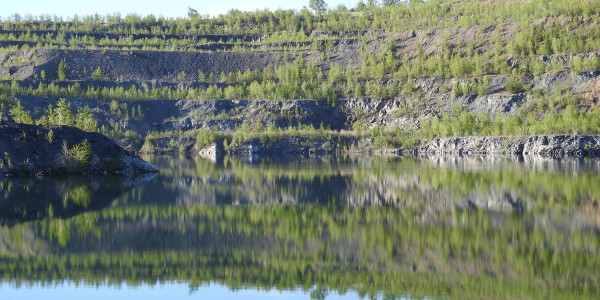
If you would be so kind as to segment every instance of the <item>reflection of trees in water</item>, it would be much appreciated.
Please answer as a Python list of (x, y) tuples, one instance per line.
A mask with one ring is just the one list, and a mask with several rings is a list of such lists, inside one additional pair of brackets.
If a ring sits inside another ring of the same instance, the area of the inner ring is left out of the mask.
[[(332, 159), (282, 162), (260, 161), (248, 162), (232, 159), (216, 164), (199, 160), (159, 159), (157, 164), (163, 172), (156, 178), (102, 180), (79, 179), (65, 182), (0, 180), (0, 186), (11, 186), (3, 206), (20, 209), (8, 210), (21, 224), (0, 228), (0, 277), (22, 281), (76, 280), (90, 283), (133, 284), (180, 280), (190, 283), (191, 288), (210, 282), (219, 282), (232, 287), (301, 288), (312, 291), (316, 298), (329, 290), (358, 290), (360, 294), (410, 295), (416, 298), (430, 297), (449, 298), (537, 298), (541, 294), (551, 298), (592, 298), (599, 292), (600, 244), (599, 214), (594, 205), (600, 197), (599, 174), (573, 164), (566, 173), (557, 167), (550, 172), (504, 161), (490, 163), (489, 168), (407, 159)], [(34, 200), (17, 201), (19, 193), (28, 189), (36, 194), (57, 195), (49, 202), (41, 201), (37, 212)], [(50, 204), (58, 210), (44, 216), (44, 209)], [(259, 205), (215, 205), (211, 204), (263, 204)], [(26, 209), (25, 219), (16, 217)]]
[(45, 179), (29, 178), (0, 178), (0, 186), (2, 190), (0, 194), (0, 222), (9, 224), (48, 217), (67, 217), (86, 211), (99, 209), (111, 203), (120, 195), (132, 187), (152, 179), (157, 175), (154, 174), (129, 177), (97, 177), (71, 176), (63, 178), (49, 178)]
[(283, 204), (316, 203), (340, 206), (391, 206), (420, 209), (448, 210), (453, 207), (482, 209), (500, 211), (521, 211), (536, 208), (545, 209), (557, 206), (575, 208), (582, 204), (591, 203), (600, 198), (600, 173), (592, 171), (599, 169), (594, 162), (545, 160), (536, 162), (536, 167), (527, 162), (494, 159), (486, 160), (471, 158), (460, 160), (425, 160), (377, 158), (373, 159), (329, 158), (320, 161), (291, 159), (283, 162), (261, 161), (250, 163), (227, 157), (220, 165), (203, 160), (157, 158), (154, 162), (164, 170), (156, 185), (143, 186), (142, 196), (145, 202), (159, 202), (182, 205), (195, 204)]
[(50, 219), (3, 229), (3, 241), (20, 238), (18, 232), (33, 232), (35, 239), (29, 243), (47, 245), (33, 254), (17, 257), (18, 251), (4, 252), (0, 272), (3, 277), (25, 280), (54, 280), (71, 279), (97, 283), (106, 280), (119, 285), (123, 280), (133, 283), (183, 280), (193, 285), (216, 281), (235, 287), (243, 286), (288, 288), (298, 286), (340, 290), (356, 289), (365, 293), (382, 292), (397, 295), (405, 294), (441, 297), (450, 292), (453, 298), (470, 297), (503, 288), (508, 295), (527, 298), (543, 292), (548, 295), (571, 297), (600, 292), (596, 274), (600, 267), (600, 234), (597, 228), (577, 228), (579, 221), (576, 214), (562, 214), (559, 226), (546, 226), (555, 216), (536, 213), (509, 214), (456, 210), (423, 220), (420, 212), (381, 207), (365, 208), (309, 206), (200, 206), (186, 206), (111, 207), (65, 219)]

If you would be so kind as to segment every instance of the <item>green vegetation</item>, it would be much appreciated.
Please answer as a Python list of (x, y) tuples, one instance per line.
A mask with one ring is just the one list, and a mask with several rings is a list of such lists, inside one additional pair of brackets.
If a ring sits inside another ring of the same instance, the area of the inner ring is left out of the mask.
[(324, 0), (310, 0), (309, 2), (309, 6), (314, 12), (319, 13), (325, 12), (327, 10), (327, 6)]
[(87, 106), (85, 107), (79, 107), (77, 113), (77, 114), (74, 126), (78, 128), (85, 131), (89, 131), (92, 132), (97, 131), (97, 122)]
[(514, 94), (521, 92), (523, 88), (522, 85), (521, 80), (519, 77), (515, 76), (511, 76), (508, 81), (506, 85), (506, 90)]
[[(101, 99), (112, 101), (110, 111), (113, 118), (141, 121), (145, 114), (120, 100), (207, 100), (211, 99), (268, 100), (314, 99), (328, 101), (321, 109), (326, 113), (342, 111), (352, 120), (364, 121), (370, 112), (348, 111), (340, 101), (356, 98), (384, 99), (394, 103), (395, 114), (412, 122), (419, 116), (427, 116), (416, 132), (411, 128), (385, 128), (368, 134), (381, 147), (422, 143), (434, 137), (469, 134), (494, 135), (516, 135), (542, 133), (600, 133), (597, 122), (598, 102), (582, 93), (563, 101), (565, 91), (534, 90), (539, 77), (553, 74), (591, 76), (600, 70), (600, 28), (599, 24), (600, 6), (597, 1), (545, 0), (514, 1), (510, 0), (485, 1), (463, 0), (399, 1), (394, 0), (361, 2), (354, 7), (328, 8), (323, 0), (310, 0), (307, 8), (297, 11), (289, 10), (242, 12), (235, 10), (217, 17), (206, 17), (189, 7), (187, 17), (174, 19), (135, 15), (77, 16), (67, 19), (45, 16), (26, 18), (15, 15), (0, 22), (0, 41), (7, 42), (4, 51), (22, 51), (34, 48), (63, 49), (118, 50), (122, 54), (136, 57), (136, 51), (224, 52), (271, 51), (273, 63), (264, 68), (228, 67), (213, 72), (177, 67), (172, 73), (142, 80), (96, 63), (85, 67), (71, 60), (68, 54), (40, 65), (56, 68), (56, 77), (42, 70), (33, 75), (34, 80), (16, 81), (10, 74), (0, 84), (0, 97), (39, 97)], [(533, 95), (535, 99), (516, 113), (487, 115), (445, 110), (441, 99), (490, 95)], [(71, 125), (90, 131), (99, 131), (114, 137), (138, 137), (133, 131), (111, 126), (99, 128), (90, 109), (77, 112), (72, 121), (55, 120), (48, 116), (37, 122), (47, 125)], [(39, 58), (32, 54), (31, 58), (6, 58), (6, 66), (37, 66)], [(22, 123), (35, 123), (20, 106), (14, 105), (8, 115)], [(198, 146), (223, 135), (215, 131), (214, 136), (198, 134)], [(345, 128), (354, 135), (362, 135), (349, 122)], [(228, 146), (241, 144), (239, 139), (226, 139)]]
[[(104, 15), (75, 16), (65, 19), (61, 17), (44, 15), (31, 20), (26, 19), (19, 15), (14, 15), (3, 21), (0, 25), (4, 30), (34, 31), (39, 30), (56, 30), (60, 32), (87, 32), (90, 27), (97, 27), (99, 32), (138, 34), (231, 34), (280, 32), (346, 30), (374, 30), (399, 31), (423, 28), (438, 28), (479, 25), (485, 25), (541, 19), (546, 16), (554, 16), (558, 15), (591, 17), (597, 15), (600, 10), (600, 6), (597, 2), (587, 0), (575, 2), (568, 0), (549, 1), (545, 0), (535, 0), (524, 3), (517, 1), (489, 1), (483, 2), (474, 0), (452, 1), (435, 0), (431, 1), (384, 1), (384, 4), (395, 4), (381, 7), (374, 5), (378, 1), (370, 1), (368, 6), (361, 1), (352, 9), (342, 6), (332, 9), (323, 14), (311, 14), (307, 8), (299, 11), (287, 10), (243, 12), (233, 9), (229, 13), (212, 18), (206, 18), (196, 13), (189, 13), (187, 18), (170, 19), (162, 17), (132, 15), (122, 16), (118, 14)], [(325, 6), (323, 1), (311, 1), (317, 5), (311, 8), (322, 12)], [(101, 27), (103, 23), (111, 23), (113, 26)]]
[(49, 130), (45, 137), (49, 144), (52, 144), (54, 140), (54, 134), (53, 130)]
[[(524, 169), (512, 164), (496, 170), (465, 170), (447, 169), (410, 160), (375, 159), (371, 164), (360, 163), (353, 166), (325, 162), (321, 165), (306, 163), (300, 165), (250, 164), (232, 159), (220, 166), (200, 160), (190, 164), (184, 160), (164, 162), (177, 165), (164, 175), (206, 180), (201, 192), (212, 195), (244, 195), (256, 201), (275, 200), (284, 195), (295, 195), (300, 198), (309, 192), (319, 193), (312, 202), (301, 205), (217, 205), (143, 204), (157, 189), (134, 189), (103, 209), (65, 218), (57, 217), (5, 227), (9, 244), (20, 241), (20, 250), (41, 242), (52, 246), (42, 256), (17, 250), (2, 254), (1, 277), (23, 283), (39, 281), (49, 284), (67, 279), (89, 284), (156, 284), (174, 280), (188, 282), (192, 288), (208, 282), (218, 282), (233, 287), (253, 287), (284, 289), (298, 286), (308, 289), (316, 285), (324, 289), (342, 291), (354, 289), (363, 294), (409, 295), (418, 298), (474, 299), (484, 296), (504, 298), (534, 298), (542, 293), (547, 299), (593, 298), (598, 291), (597, 269), (600, 265), (598, 254), (600, 239), (595, 230), (572, 231), (562, 226), (548, 226), (541, 222), (555, 213), (561, 216), (561, 224), (569, 224), (600, 196), (596, 173), (545, 173)], [(515, 213), (490, 213), (483, 210), (447, 209), (423, 220), (423, 210), (431, 209), (431, 194), (408, 187), (388, 186), (400, 178), (412, 178), (416, 175), (427, 185), (443, 194), (468, 195), (496, 190), (513, 190), (518, 199), (534, 199), (537, 210)], [(411, 200), (401, 210), (394, 207), (348, 207), (338, 197), (347, 193), (359, 193), (375, 184), (385, 184), (390, 196)], [(70, 197), (83, 200), (63, 202), (62, 197), (51, 205), (54, 214), (91, 203), (84, 198)], [(83, 185), (62, 185), (68, 195), (85, 194)], [(337, 186), (335, 189), (310, 189), (316, 182)], [(236, 179), (225, 185), (216, 179), (226, 175)], [(166, 191), (173, 190), (172, 183), (165, 181), (161, 187)], [(160, 241), (169, 248), (156, 250), (154, 241)], [(22, 239), (24, 234), (33, 235), (33, 242)], [(196, 241), (212, 239), (210, 244)], [(23, 187), (15, 184), (12, 192)], [(282, 183), (273, 186), (273, 179)], [(347, 247), (353, 245), (350, 254)]]
[(64, 63), (64, 60), (61, 60), (58, 66), (57, 73), (58, 80), (62, 81), (66, 80), (66, 75)]
[(68, 146), (66, 141), (63, 141), (63, 151), (66, 156), (74, 160), (78, 164), (83, 167), (87, 167), (91, 162), (93, 155), (92, 148), (91, 150), (91, 145), (87, 139), (80, 143), (75, 145), (71, 147)]
[[(150, 284), (178, 281), (187, 283), (193, 288), (209, 282), (225, 284), (232, 288), (255, 287), (268, 289), (311, 288), (315, 286), (338, 293), (353, 289), (364, 295), (382, 293), (387, 295), (452, 299), (511, 298), (536, 298), (542, 293), (546, 299), (592, 299), (597, 295), (600, 237), (594, 228), (597, 209), (593, 204), (600, 199), (599, 174), (582, 170), (561, 170), (550, 172), (528, 169), (515, 161), (502, 163), (502, 167), (463, 169), (409, 159), (369, 158), (360, 160), (349, 158), (298, 161), (293, 159), (284, 163), (250, 163), (227, 157), (222, 163), (162, 157), (154, 160), (166, 167), (162, 176), (204, 182), (200, 185), (185, 186), (206, 201), (185, 204), (175, 201), (165, 203), (164, 195), (181, 191), (179, 180), (165, 180), (132, 189), (116, 186), (120, 180), (108, 179), (105, 184), (81, 177), (65, 183), (20, 178), (0, 179), (1, 190), (7, 202), (2, 214), (18, 215), (18, 224), (0, 227), (6, 235), (5, 243), (11, 247), (1, 252), (0, 278), (24, 284), (34, 282), (50, 284), (65, 280), (97, 285)], [(460, 209), (459, 204), (441, 201), (447, 194), (459, 199), (472, 199), (473, 195), (504, 195), (508, 190), (516, 204), (533, 207), (512, 213), (489, 212), (485, 210)], [(363, 192), (379, 188), (386, 189), (379, 206), (361, 205)], [(44, 187), (56, 194), (33, 201), (23, 201), (21, 191)], [(271, 205), (207, 205), (213, 198), (233, 202), (239, 199)], [(94, 198), (93, 188), (116, 192), (105, 199)], [(281, 198), (301, 201), (300, 205), (278, 205)], [(572, 230), (583, 219), (591, 229)], [(421, 189), (406, 183), (416, 179)], [(73, 216), (72, 210), (91, 209)]]
[(103, 75), (102, 71), (100, 67), (98, 67), (92, 74), (91, 76), (93, 80), (99, 81), (103, 79)]
[(31, 116), (29, 112), (23, 109), (21, 105), (20, 101), (17, 100), (15, 104), (13, 106), (9, 111), (9, 115), (13, 118), (14, 121), (18, 123), (29, 124), (33, 124), (33, 122)]
[[(522, 136), (540, 134), (571, 134), (578, 132), (585, 134), (600, 134), (600, 110), (596, 109), (581, 113), (577, 111), (577, 100), (573, 95), (568, 94), (555, 97), (542, 95), (534, 105), (524, 107), (514, 115), (498, 116), (492, 119), (489, 114), (483, 113), (477, 114), (454, 107), (451, 112), (444, 114), (441, 118), (435, 117), (422, 124), (416, 135), (426, 139), (431, 139), (437, 136)], [(559, 110), (549, 110), (560, 106)], [(540, 113), (545, 114), (540, 117)]]
[[(324, 0), (309, 0), (306, 9), (244, 12), (235, 11), (209, 18), (190, 7), (186, 18), (173, 19), (131, 15), (20, 18), (17, 14), (0, 21), (0, 41), (4, 45), (3, 74), (0, 80), (0, 119), (11, 118), (19, 123), (75, 127), (113, 137), (134, 139), (144, 153), (183, 151), (217, 143), (229, 152), (246, 150), (250, 144), (275, 149), (310, 149), (315, 145), (330, 151), (408, 147), (442, 136), (516, 136), (565, 133), (600, 134), (600, 108), (595, 80), (600, 70), (600, 0), (497, 0), (361, 1), (354, 7), (328, 8)], [(569, 163), (551, 172), (553, 161), (543, 161), (539, 170), (523, 170), (522, 165), (501, 162), (488, 169), (460, 169), (408, 159), (319, 158), (299, 163), (287, 158), (281, 165), (264, 159), (249, 164), (227, 155), (217, 164), (200, 160), (167, 160), (160, 176), (166, 179), (135, 187), (114, 178), (69, 180), (0, 178), (1, 220), (0, 278), (10, 282), (53, 284), (67, 280), (98, 285), (155, 284), (172, 281), (189, 283), (192, 290), (208, 283), (223, 283), (234, 289), (248, 287), (282, 290), (299, 287), (321, 297), (329, 291), (357, 290), (360, 296), (459, 299), (595, 299), (600, 292), (599, 175)], [(118, 58), (137, 66), (140, 56), (164, 55), (167, 51), (211, 53), (192, 55), (156, 72), (129, 74), (108, 62)], [(65, 164), (86, 168), (95, 155), (88, 139), (68, 144), (49, 131), (38, 136), (43, 145), (62, 145)], [(238, 58), (245, 63), (253, 55), (266, 61), (215, 68), (201, 60)], [(171, 110), (151, 111), (163, 102), (144, 103), (136, 100), (206, 100), (233, 99), (241, 101), (177, 102)], [(0, 170), (28, 164), (5, 154), (0, 156)], [(91, 53), (101, 58), (82, 63), (75, 54)], [(247, 100), (270, 100), (263, 108), (244, 104)], [(48, 192), (42, 200), (25, 196), (36, 190)], [(569, 85), (584, 82), (591, 88), (580, 90)], [(36, 136), (16, 133), (15, 142)], [(487, 100), (495, 106), (471, 108)], [(314, 99), (310, 104), (283, 100)], [(29, 49), (55, 49), (47, 54)], [(565, 86), (553, 83), (565, 77)]]
[(55, 108), (51, 103), (44, 112), (43, 116), (38, 120), (33, 120), (30, 112), (22, 107), (19, 100), (15, 100), (13, 105), (9, 112), (9, 114), (16, 123), (33, 124), (39, 124), (45, 126), (73, 126), (85, 131), (98, 131), (97, 123), (88, 106), (79, 107), (76, 114), (74, 116), (70, 101), (69, 103), (65, 98), (59, 100)]

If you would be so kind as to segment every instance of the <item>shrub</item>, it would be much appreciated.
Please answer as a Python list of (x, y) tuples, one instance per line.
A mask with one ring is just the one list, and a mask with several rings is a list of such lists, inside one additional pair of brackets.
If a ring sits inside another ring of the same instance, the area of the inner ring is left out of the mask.
[(45, 137), (49, 144), (52, 144), (54, 139), (54, 134), (53, 130), (50, 130)]
[(102, 71), (100, 67), (98, 67), (92, 74), (91, 76), (93, 80), (99, 81), (103, 79), (103, 75)]
[(204, 129), (200, 129), (197, 133), (196, 142), (196, 149), (199, 149), (212, 143), (214, 143), (217, 137), (217, 133), (213, 132), (214, 131)]
[(491, 88), (489, 78), (488, 76), (484, 76), (481, 82), (479, 82), (477, 89), (477, 94), (480, 96), (482, 96), (486, 94)]
[(32, 118), (29, 112), (22, 107), (20, 101), (17, 100), (15, 104), (13, 106), (9, 111), (9, 115), (13, 118), (14, 122), (18, 123), (27, 124), (32, 124), (33, 122)]
[(70, 148), (69, 149), (68, 145), (65, 139), (63, 142), (63, 153), (74, 162), (77, 167), (87, 167), (90, 165), (93, 155), (90, 142), (86, 139), (81, 142), (77, 144)]
[(141, 149), (141, 152), (144, 153), (153, 153), (154, 151), (154, 145), (153, 145), (149, 136), (146, 136), (144, 143)]
[(97, 122), (94, 118), (88, 107), (86, 106), (87, 107), (82, 107), (78, 108), (78, 110), (75, 122), (76, 127), (82, 130), (86, 131), (93, 132), (97, 131)]
[(520, 92), (523, 90), (523, 86), (521, 82), (521, 80), (518, 76), (512, 75), (514, 76), (511, 76), (506, 84), (505, 89), (509, 92), (515, 94)]
[(65, 70), (64, 61), (61, 61), (59, 64), (57, 72), (58, 79), (62, 81), (66, 80), (66, 74)]
[(186, 73), (183, 71), (177, 75), (177, 80), (178, 82), (182, 82), (185, 81), (186, 77)]

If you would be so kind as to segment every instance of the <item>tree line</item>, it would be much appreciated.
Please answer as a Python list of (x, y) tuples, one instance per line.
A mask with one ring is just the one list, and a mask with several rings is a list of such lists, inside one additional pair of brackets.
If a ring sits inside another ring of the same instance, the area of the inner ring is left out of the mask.
[[(299, 10), (260, 10), (245, 12), (233, 9), (227, 13), (212, 17), (192, 9), (188, 11), (188, 16), (181, 18), (158, 17), (152, 14), (144, 16), (133, 14), (122, 16), (120, 14), (76, 16), (68, 18), (47, 15), (37, 16), (21, 16), (16, 14), (4, 19), (0, 24), (0, 28), (7, 30), (56, 30), (68, 32), (86, 32), (93, 26), (98, 32), (156, 34), (230, 34), (267, 33), (284, 31), (309, 33), (315, 31), (350, 30), (373, 30), (400, 31), (423, 28), (438, 28), (494, 24), (519, 21), (525, 21), (560, 15), (571, 16), (597, 17), (600, 7), (598, 1), (588, 0), (577, 1), (565, 0), (495, 1), (485, 1), (470, 0), (450, 1), (446, 0), (412, 1), (384, 0), (380, 2), (370, 0), (366, 3), (360, 0), (355, 7), (349, 8), (343, 5), (333, 8), (326, 8), (326, 3), (322, 1), (308, 1), (309, 6)], [(104, 24), (111, 26), (100, 26)]]

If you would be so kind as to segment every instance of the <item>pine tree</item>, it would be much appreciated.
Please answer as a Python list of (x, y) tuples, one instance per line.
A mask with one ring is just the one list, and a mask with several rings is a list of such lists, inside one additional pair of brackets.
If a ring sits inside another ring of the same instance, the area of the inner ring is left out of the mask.
[(64, 61), (61, 61), (59, 64), (57, 72), (58, 79), (62, 81), (66, 80), (66, 74), (65, 70)]
[(58, 126), (73, 126), (74, 124), (74, 117), (71, 108), (71, 104), (65, 101), (67, 100), (63, 98), (61, 99), (60, 99), (55, 110), (56, 117), (56, 121)]
[(102, 80), (103, 78), (103, 73), (100, 67), (98, 67), (92, 74), (91, 76), (93, 80), (98, 81)]
[(506, 90), (514, 94), (518, 93), (522, 91), (523, 87), (521, 83), (521, 79), (517, 76), (514, 73), (509, 79), (507, 83), (506, 84)]
[(9, 110), (9, 115), (13, 118), (14, 122), (18, 123), (27, 124), (33, 124), (32, 118), (29, 112), (22, 107), (20, 102), (21, 101), (17, 100), (13, 107)]
[(309, 3), (309, 7), (316, 13), (321, 13), (326, 11), (327, 9), (327, 5), (324, 0), (310, 0)]
[(75, 125), (78, 128), (85, 131), (93, 132), (97, 131), (97, 122), (94, 118), (92, 114), (87, 106), (83, 107), (80, 107), (78, 110)]

